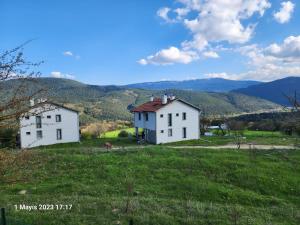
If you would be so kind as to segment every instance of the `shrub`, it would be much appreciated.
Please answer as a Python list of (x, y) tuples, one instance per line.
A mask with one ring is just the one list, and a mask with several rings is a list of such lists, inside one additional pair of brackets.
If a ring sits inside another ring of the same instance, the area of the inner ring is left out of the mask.
[(17, 134), (16, 130), (9, 128), (5, 129), (0, 129), (0, 148), (6, 148), (15, 147), (16, 145), (16, 138)]
[(119, 132), (121, 133), (118, 134), (118, 137), (128, 137), (129, 133), (127, 131), (123, 130)]
[(92, 134), (87, 132), (83, 133), (81, 133), (81, 139), (85, 140), (89, 140), (92, 139)]

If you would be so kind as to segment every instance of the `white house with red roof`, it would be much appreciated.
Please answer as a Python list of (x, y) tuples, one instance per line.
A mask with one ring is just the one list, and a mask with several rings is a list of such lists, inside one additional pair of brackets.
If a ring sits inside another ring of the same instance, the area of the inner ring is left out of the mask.
[(134, 124), (136, 132), (136, 135), (138, 135), (139, 128), (142, 128), (144, 133), (143, 137), (145, 141), (155, 144), (167, 143), (180, 141), (187, 140), (200, 139), (200, 109), (193, 105), (183, 100), (176, 98), (172, 96), (163, 95), (162, 98), (157, 98), (151, 97), (150, 101), (143, 104), (133, 109), (132, 111), (134, 114)]

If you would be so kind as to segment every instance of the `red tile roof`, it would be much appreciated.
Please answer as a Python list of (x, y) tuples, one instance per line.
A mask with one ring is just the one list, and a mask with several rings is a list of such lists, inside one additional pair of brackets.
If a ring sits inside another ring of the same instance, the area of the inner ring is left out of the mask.
[(171, 100), (169, 98), (167, 104), (162, 104), (162, 102), (160, 98), (155, 98), (154, 101), (150, 101), (143, 104), (133, 109), (131, 112), (155, 112), (161, 108), (172, 102), (176, 100), (177, 99)]

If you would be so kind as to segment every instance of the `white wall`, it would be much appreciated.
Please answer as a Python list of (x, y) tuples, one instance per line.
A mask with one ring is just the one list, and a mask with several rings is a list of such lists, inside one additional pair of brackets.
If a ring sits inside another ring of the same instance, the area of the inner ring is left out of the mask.
[[(20, 123), (21, 129), (20, 127), (21, 148), (27, 148), (39, 146), (44, 145), (48, 145), (60, 143), (75, 142), (80, 142), (79, 127), (79, 118), (78, 113), (73, 111), (62, 108), (54, 107), (56, 108), (50, 111), (46, 111), (41, 113), (42, 119), (42, 129), (36, 128), (36, 116), (30, 116), (28, 121), (24, 118), (20, 119)], [(62, 140), (57, 140), (57, 135), (56, 130), (61, 128), (62, 132)], [(37, 130), (42, 130), (43, 135), (43, 139), (37, 139)], [(61, 115), (61, 122), (56, 122), (56, 115)], [(30, 132), (30, 135), (27, 135), (26, 132)], [(51, 118), (47, 118), (47, 116), (51, 116)]]
[[(200, 139), (199, 111), (179, 101), (175, 101), (172, 103), (167, 105), (156, 112), (157, 128), (157, 144), (187, 140)], [(168, 114), (172, 112), (172, 125), (170, 128), (168, 125)], [(183, 139), (183, 133), (182, 131), (183, 127), (186, 127), (186, 131), (187, 137)], [(172, 137), (168, 137), (168, 129), (172, 128)], [(187, 113), (186, 114), (186, 120), (183, 120), (182, 117), (183, 112)], [(160, 117), (161, 114), (163, 114), (163, 118)], [(175, 116), (178, 112), (179, 116)], [(161, 131), (162, 130), (165, 132), (161, 133)]]

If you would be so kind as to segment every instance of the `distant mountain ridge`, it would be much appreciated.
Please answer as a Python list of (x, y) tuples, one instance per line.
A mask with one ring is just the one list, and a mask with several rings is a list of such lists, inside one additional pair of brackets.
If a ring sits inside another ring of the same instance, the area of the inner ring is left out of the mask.
[(241, 81), (235, 80), (229, 80), (221, 78), (210, 78), (208, 79), (196, 79), (192, 80), (174, 81), (167, 81), (149, 82), (130, 84), (123, 86), (129, 88), (136, 88), (150, 90), (163, 90), (167, 89), (188, 90), (194, 91), (217, 92), (227, 92), (236, 89), (244, 88), (262, 83), (262, 82), (257, 81), (245, 80)]
[[(118, 119), (127, 120), (132, 120), (132, 115), (127, 109), (148, 101), (152, 95), (160, 97), (165, 92), (174, 94), (174, 95), (187, 101), (200, 108), (205, 115), (216, 116), (238, 114), (246, 112), (253, 112), (271, 110), (279, 107), (278, 105), (268, 101), (254, 97), (252, 97), (242, 94), (230, 92), (226, 93), (218, 93), (182, 90), (171, 89), (163, 90), (149, 90), (115, 86), (101, 86), (84, 84), (77, 81), (59, 78), (38, 78), (36, 82), (30, 86), (31, 91), (41, 87), (47, 90), (49, 99), (59, 103), (63, 103), (76, 109), (81, 112), (81, 122), (85, 123), (97, 120), (114, 120)], [(7, 96), (9, 92), (17, 86), (18, 80), (11, 80), (9, 81), (0, 83), (0, 98)]]
[(294, 97), (295, 91), (296, 91), (298, 98), (299, 101), (300, 97), (300, 77), (288, 77), (286, 78), (285, 78), (269, 82), (250, 86), (249, 87), (240, 89), (234, 90), (232, 92), (244, 94), (250, 96), (258, 97), (264, 99), (268, 100), (275, 103), (286, 106), (291, 106), (291, 105), (285, 95)]

